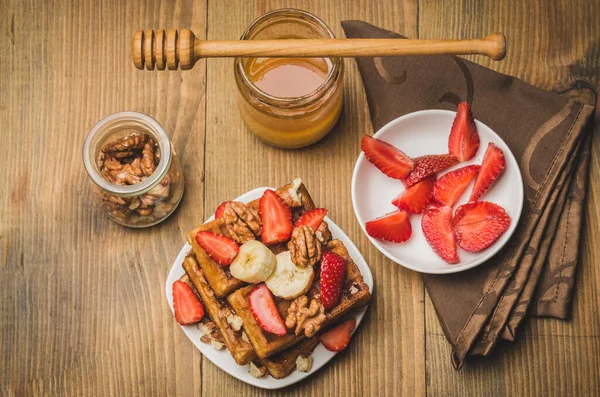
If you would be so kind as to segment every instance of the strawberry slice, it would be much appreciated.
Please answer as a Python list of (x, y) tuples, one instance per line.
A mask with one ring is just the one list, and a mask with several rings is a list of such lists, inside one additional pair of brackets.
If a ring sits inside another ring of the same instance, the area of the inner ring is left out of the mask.
[(505, 158), (501, 149), (492, 143), (489, 143), (483, 159), (481, 169), (475, 181), (475, 184), (469, 201), (477, 201), (499, 176), (503, 171), (505, 167)]
[(427, 155), (418, 157), (414, 159), (415, 164), (413, 171), (403, 180), (404, 186), (409, 187), (417, 183), (427, 177), (450, 167), (458, 163), (458, 159), (451, 155), (443, 154), (441, 155)]
[(448, 143), (449, 153), (457, 158), (460, 162), (471, 160), (476, 154), (480, 145), (480, 140), (470, 106), (468, 102), (460, 102), (457, 107), (457, 112), (451, 130)]
[(465, 250), (471, 252), (478, 252), (488, 247), (502, 235), (507, 230), (511, 223), (511, 219), (504, 209), (500, 206), (494, 203), (482, 201), (465, 204), (457, 208), (453, 221), (453, 228), (459, 246)]
[(213, 259), (216, 262), (223, 266), (229, 265), (236, 256), (239, 250), (239, 247), (237, 243), (228, 237), (208, 231), (199, 231), (196, 236), (196, 242), (205, 250), (209, 257)]
[(382, 172), (389, 177), (397, 179), (403, 179), (413, 170), (414, 164), (412, 159), (404, 153), (392, 145), (388, 143), (368, 135), (362, 137), (361, 145), (361, 149), (364, 153), (367, 159)]
[(266, 190), (260, 200), (259, 205), (259, 211), (263, 227), (261, 240), (265, 245), (269, 245), (288, 240), (291, 236), (292, 230), (292, 216), (290, 208), (277, 193), (271, 190)]
[(435, 184), (433, 188), (433, 199), (441, 206), (452, 206), (456, 202), (479, 171), (481, 167), (478, 165), (469, 165), (449, 172), (442, 176)]
[(315, 232), (321, 224), (324, 218), (327, 213), (327, 210), (323, 208), (317, 208), (312, 210), (308, 211), (302, 215), (300, 217), (294, 225), (294, 228), (304, 225), (309, 225)]
[(459, 262), (459, 258), (457, 252), (456, 243), (452, 228), (452, 208), (447, 206), (446, 207), (432, 208), (425, 213), (422, 218), (422, 229), (425, 237), (434, 252), (449, 264), (455, 264)]
[(327, 251), (322, 254), (321, 262), (320, 285), (320, 296), (321, 302), (326, 310), (330, 310), (337, 305), (341, 297), (342, 292), (342, 288), (344, 284), (346, 273), (346, 260), (336, 253)]
[(258, 324), (266, 331), (275, 335), (282, 336), (286, 334), (287, 330), (283, 321), (277, 309), (277, 307), (270, 291), (264, 283), (261, 283), (251, 291), (248, 297), (249, 305), (252, 313)]
[(351, 334), (354, 329), (356, 325), (356, 318), (351, 318), (323, 334), (319, 338), (325, 348), (330, 351), (337, 352), (345, 349), (349, 342), (351, 337)]
[(232, 202), (230, 201), (226, 201), (222, 203), (217, 207), (217, 208), (214, 215), (214, 218), (217, 219), (222, 217), (225, 210), (227, 204)]
[(202, 304), (189, 285), (182, 281), (178, 280), (172, 284), (173, 305), (176, 321), (182, 325), (187, 325), (199, 322), (204, 317), (204, 309)]
[(411, 186), (397, 196), (391, 203), (400, 209), (416, 214), (422, 213), (428, 206), (432, 200), (432, 190), (436, 180), (434, 176), (430, 176)]
[(406, 241), (412, 236), (412, 227), (409, 218), (409, 214), (401, 209), (387, 214), (382, 217), (366, 222), (365, 227), (366, 230), (369, 235), (374, 238), (399, 243)]

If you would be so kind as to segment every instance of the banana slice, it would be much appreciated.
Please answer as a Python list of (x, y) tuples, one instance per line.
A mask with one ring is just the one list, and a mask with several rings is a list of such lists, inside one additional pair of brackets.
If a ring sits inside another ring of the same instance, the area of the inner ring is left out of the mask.
[(259, 241), (255, 240), (251, 240), (240, 246), (238, 253), (230, 265), (229, 270), (234, 277), (240, 280), (250, 283), (258, 283), (266, 280), (272, 274), (276, 267), (276, 258), (272, 251)]
[(286, 299), (293, 299), (305, 293), (309, 290), (314, 278), (314, 271), (312, 266), (300, 267), (295, 265), (292, 261), (290, 251), (286, 251), (276, 255), (277, 264), (274, 272), (266, 279), (266, 284), (270, 291), (276, 296)]

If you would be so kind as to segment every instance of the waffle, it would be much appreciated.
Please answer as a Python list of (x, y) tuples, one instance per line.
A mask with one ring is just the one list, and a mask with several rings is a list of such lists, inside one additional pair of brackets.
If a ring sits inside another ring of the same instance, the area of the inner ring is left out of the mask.
[(198, 263), (192, 254), (187, 256), (184, 260), (183, 266), (186, 273), (194, 288), (200, 297), (208, 314), (219, 330), (230, 353), (238, 365), (245, 365), (257, 358), (256, 354), (251, 345), (242, 339), (242, 330), (235, 331), (227, 321), (227, 317), (232, 313), (231, 308), (227, 302), (216, 297), (215, 294), (206, 281), (204, 274)]
[[(282, 336), (278, 336), (264, 331), (256, 321), (251, 311), (248, 301), (248, 296), (255, 286), (250, 285), (239, 289), (228, 296), (227, 300), (238, 316), (242, 318), (243, 326), (258, 356), (264, 358), (283, 350), (300, 342), (305, 338), (303, 334), (296, 336), (292, 332)], [(321, 331), (336, 323), (343, 316), (355, 308), (363, 306), (370, 300), (371, 295), (368, 287), (364, 282), (362, 275), (357, 266), (352, 260), (342, 242), (338, 240), (332, 240), (325, 247), (324, 251), (332, 251), (346, 259), (347, 263), (346, 279), (341, 300), (336, 307), (327, 312), (327, 318), (322, 325)], [(286, 317), (290, 302), (279, 298), (275, 298), (278, 310), (282, 318)], [(319, 294), (319, 287), (318, 278), (317, 277), (307, 295), (310, 299)]]
[[(195, 237), (199, 231), (210, 231), (214, 233), (228, 235), (224, 227), (224, 223), (222, 219), (217, 219), (202, 225), (189, 232), (187, 240), (191, 246), (209, 284), (219, 298), (225, 297), (232, 292), (246, 285), (243, 281), (234, 278), (228, 270), (211, 259), (201, 247), (196, 243)], [(302, 213), (315, 208), (314, 204), (305, 186), (302, 183), (298, 188), (298, 195), (300, 199), (301, 205), (297, 207), (292, 207), (292, 216), (294, 222)], [(288, 190), (294, 185), (288, 184), (275, 191), (280, 195), (284, 197), (289, 196)], [(259, 200), (255, 200), (247, 204), (258, 210)], [(285, 246), (279, 245), (280, 246), (271, 247), (275, 252), (285, 250)]]

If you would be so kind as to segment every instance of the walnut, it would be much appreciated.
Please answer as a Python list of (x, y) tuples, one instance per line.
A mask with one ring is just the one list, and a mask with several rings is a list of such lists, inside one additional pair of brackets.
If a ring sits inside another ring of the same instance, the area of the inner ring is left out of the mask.
[(146, 135), (135, 133), (112, 142), (107, 143), (101, 150), (102, 152), (107, 153), (128, 151), (134, 149), (142, 149), (144, 145), (147, 141), (149, 137)]
[(303, 295), (293, 300), (288, 310), (288, 314), (285, 321), (285, 326), (291, 329), (295, 326), (295, 334), (298, 335), (303, 331), (304, 331), (305, 336), (309, 338), (315, 335), (320, 329), (323, 322), (325, 321), (326, 317), (324, 306), (315, 299), (312, 299), (308, 307), (308, 299), (306, 295)]
[(249, 374), (254, 377), (257, 378), (261, 378), (267, 375), (267, 370), (266, 366), (258, 366), (253, 362), (251, 362), (250, 365)]
[(223, 215), (226, 228), (231, 238), (239, 244), (243, 244), (248, 241), (255, 239), (256, 236), (260, 236), (262, 232), (262, 225), (260, 217), (256, 210), (240, 202), (231, 202), (226, 205)]
[(292, 262), (298, 266), (302, 267), (315, 266), (321, 257), (322, 247), (310, 225), (302, 225), (294, 229), (290, 240), (288, 243), (288, 249), (290, 250)]
[(296, 178), (292, 183), (291, 187), (284, 191), (279, 191), (279, 195), (283, 200), (287, 204), (292, 208), (302, 206), (302, 200), (301, 193), (297, 191), (302, 182), (300, 178)]
[(328, 225), (324, 220), (319, 226), (315, 232), (315, 235), (318, 240), (323, 246), (327, 244), (332, 238), (331, 232), (329, 230)]
[(230, 314), (230, 315), (226, 317), (226, 320), (230, 325), (234, 331), (238, 331), (241, 329), (242, 325), (242, 320), (240, 317), (233, 313)]
[(155, 144), (154, 140), (150, 137), (149, 142), (145, 143), (142, 152), (141, 168), (145, 176), (150, 176), (154, 171), (156, 167), (155, 164)]
[(311, 371), (313, 359), (312, 361), (312, 356), (303, 357), (299, 355), (296, 360), (296, 370), (300, 372), (308, 372)]
[(205, 320), (199, 322), (197, 327), (202, 335), (200, 340), (204, 343), (210, 343), (214, 340), (220, 343), (224, 343), (224, 339), (221, 333), (214, 322), (211, 320)]

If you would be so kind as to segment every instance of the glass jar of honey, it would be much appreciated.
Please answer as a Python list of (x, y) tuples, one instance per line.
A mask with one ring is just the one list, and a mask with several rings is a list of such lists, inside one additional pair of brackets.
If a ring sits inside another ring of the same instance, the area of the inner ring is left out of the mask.
[(112, 220), (122, 225), (137, 228), (152, 226), (166, 219), (176, 208), (181, 200), (184, 188), (184, 182), (179, 158), (173, 148), (165, 130), (153, 119), (146, 115), (135, 112), (121, 112), (106, 117), (96, 124), (90, 132), (84, 144), (83, 159), (85, 168), (93, 184), (94, 199)]
[[(330, 131), (337, 121), (341, 112), (343, 103), (343, 63), (341, 58), (236, 58), (234, 62), (234, 71), (238, 92), (238, 104), (242, 117), (247, 125), (259, 138), (272, 145), (285, 148), (297, 148), (309, 145), (321, 139)], [(310, 13), (294, 9), (280, 9), (268, 13), (255, 20), (241, 36), (241, 40), (331, 38), (335, 37), (325, 23)]]

